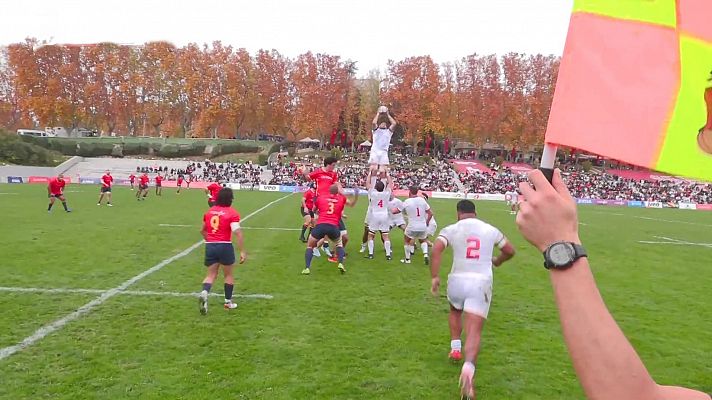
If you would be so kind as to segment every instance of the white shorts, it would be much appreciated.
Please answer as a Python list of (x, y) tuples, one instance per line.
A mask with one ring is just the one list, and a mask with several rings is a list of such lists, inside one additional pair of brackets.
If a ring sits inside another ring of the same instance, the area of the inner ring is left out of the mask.
[(390, 164), (389, 162), (388, 151), (371, 150), (369, 159), (368, 164), (388, 165)]
[(388, 214), (384, 213), (378, 213), (376, 214), (371, 214), (368, 224), (369, 228), (369, 231), (374, 232), (378, 231), (386, 233), (390, 231), (390, 225), (388, 217)]
[(432, 223), (432, 221), (430, 225), (428, 225), (426, 233), (427, 233), (427, 236), (433, 236), (436, 234), (437, 230), (437, 223)]
[(492, 278), (478, 274), (452, 274), (448, 276), (447, 289), (447, 297), (450, 304), (456, 309), (487, 318), (492, 298)]
[(406, 225), (405, 219), (404, 218), (400, 212), (399, 214), (395, 214), (394, 217), (389, 218), (390, 222), (391, 228), (395, 227), (399, 227), (405, 225)]
[(411, 227), (407, 226), (405, 230), (405, 236), (412, 239), (425, 240), (428, 236), (427, 231), (427, 227), (425, 228), (412, 229)]

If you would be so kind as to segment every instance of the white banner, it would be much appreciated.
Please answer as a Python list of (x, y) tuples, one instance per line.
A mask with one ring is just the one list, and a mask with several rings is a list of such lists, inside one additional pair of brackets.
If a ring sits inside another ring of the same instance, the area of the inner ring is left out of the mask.
[(241, 189), (241, 185), (238, 183), (234, 183), (230, 182), (226, 184), (226, 187), (230, 188), (233, 190), (239, 190)]
[(456, 192), (458, 193), (446, 192), (432, 192), (432, 197), (434, 198), (451, 199), (464, 199), (466, 195), (464, 193)]
[(505, 195), (503, 194), (498, 194), (478, 193), (468, 193), (467, 195), (467, 199), (474, 200), (497, 201), (504, 201), (505, 199)]
[(644, 203), (646, 208), (663, 208), (663, 206), (662, 202), (652, 201), (647, 201), (645, 202)]
[(274, 192), (278, 192), (280, 189), (279, 185), (259, 185), (259, 191), (265, 191)]
[(684, 203), (682, 202), (678, 204), (679, 209), (697, 210), (697, 205), (694, 203)]

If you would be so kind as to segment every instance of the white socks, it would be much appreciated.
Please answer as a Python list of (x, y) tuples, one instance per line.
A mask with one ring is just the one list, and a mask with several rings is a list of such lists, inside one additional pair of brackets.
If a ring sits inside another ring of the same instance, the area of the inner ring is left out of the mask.
[(425, 243), (421, 243), (421, 248), (424, 255), (426, 258), (428, 255), (428, 246), (427, 242), (423, 242)]
[(373, 255), (374, 251), (374, 240), (368, 240), (367, 244), (368, 248), (368, 253), (369, 255)]
[(405, 245), (404, 244), (405, 255), (405, 259), (408, 260), (410, 259), (411, 255), (411, 247), (413, 246)]
[(456, 340), (451, 340), (451, 350), (454, 350), (461, 351), (462, 346), (461, 341), (460, 339)]
[(391, 256), (392, 251), (391, 247), (391, 243), (390, 240), (386, 240), (385, 242), (384, 240), (384, 245), (386, 253), (387, 256)]

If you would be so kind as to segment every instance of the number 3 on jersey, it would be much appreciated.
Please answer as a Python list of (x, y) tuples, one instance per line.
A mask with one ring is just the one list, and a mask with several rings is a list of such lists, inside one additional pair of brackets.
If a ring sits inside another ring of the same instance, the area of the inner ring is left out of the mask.
[(212, 229), (212, 232), (213, 234), (217, 232), (220, 224), (220, 220), (218, 215), (213, 215), (210, 220), (210, 224)]
[(473, 259), (478, 260), (480, 257), (480, 240), (476, 237), (471, 237), (467, 239), (466, 258), (469, 259)]
[(327, 212), (328, 215), (334, 214), (335, 208), (335, 204), (333, 203), (329, 203), (329, 208)]

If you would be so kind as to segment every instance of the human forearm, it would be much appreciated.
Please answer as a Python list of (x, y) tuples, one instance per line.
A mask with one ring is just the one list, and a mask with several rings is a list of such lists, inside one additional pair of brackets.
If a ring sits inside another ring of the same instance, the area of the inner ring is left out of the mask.
[(657, 386), (650, 376), (634, 349), (628, 341), (607, 309), (599, 292), (586, 258), (580, 258), (570, 269), (561, 271), (552, 270), (550, 275), (559, 312), (563, 334), (575, 369), (588, 399), (654, 399)]

